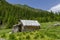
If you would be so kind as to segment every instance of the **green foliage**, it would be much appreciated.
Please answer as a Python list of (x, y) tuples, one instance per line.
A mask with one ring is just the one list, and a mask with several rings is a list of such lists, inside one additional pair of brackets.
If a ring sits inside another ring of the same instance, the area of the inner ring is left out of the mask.
[(18, 40), (16, 39), (14, 34), (10, 34), (9, 36), (9, 40)]
[(13, 25), (18, 23), (18, 20), (22, 19), (26, 20), (24, 19), (33, 20), (37, 20), (41, 23), (42, 22), (47, 22), (52, 21), (50, 22), (55, 21), (60, 21), (60, 12), (58, 16), (58, 13), (55, 13), (55, 15), (52, 11), (50, 12), (39, 9), (37, 9), (30, 7), (26, 5), (16, 5), (18, 4), (14, 5), (10, 4), (4, 0), (1, 0), (1, 1), (0, 5), (1, 3), (0, 10), (0, 21), (2, 21), (2, 25), (5, 25), (6, 28), (11, 28), (12, 26)]
[(26, 39), (30, 40), (28, 39), (30, 39), (30, 35), (29, 35), (25, 37), (27, 38)]
[(0, 38), (3, 38), (7, 40), (58, 40), (59, 39), (60, 40), (60, 26), (57, 26), (56, 28), (53, 26), (50, 25), (57, 23), (60, 23), (60, 22), (48, 22), (46, 23), (41, 23), (41, 29), (39, 30), (37, 30), (29, 32), (22, 32), (14, 33), (10, 34), (9, 32), (11, 31), (10, 28), (8, 32), (7, 30), (9, 29), (6, 29), (0, 30), (1, 31), (0, 34)]
[[(60, 21), (60, 13), (59, 12), (54, 14), (52, 11), (50, 12), (39, 9), (35, 9), (35, 8), (30, 7), (26, 5), (20, 5), (20, 4), (19, 5), (13, 5), (8, 3), (8, 2), (5, 1), (5, 0), (0, 0), (0, 27), (5, 27), (5, 28), (12, 28), (13, 25), (18, 23), (18, 20), (23, 19), (25, 20), (25, 19), (28, 19), (28, 20), (38, 20), (41, 23), (41, 29), (40, 30), (34, 31), (33, 32), (20, 32), (20, 33), (9, 34), (10, 31), (11, 31), (10, 29), (3, 29), (3, 30), (0, 30), (0, 38), (5, 38), (6, 40), (60, 40), (60, 26), (57, 26), (57, 27), (51, 26), (53, 24), (55, 23), (53, 21)], [(46, 22), (46, 23), (41, 23), (41, 22)], [(2, 25), (1, 22), (2, 22)], [(48, 22), (48, 23), (47, 23)], [(52, 22), (52, 23), (51, 22)]]

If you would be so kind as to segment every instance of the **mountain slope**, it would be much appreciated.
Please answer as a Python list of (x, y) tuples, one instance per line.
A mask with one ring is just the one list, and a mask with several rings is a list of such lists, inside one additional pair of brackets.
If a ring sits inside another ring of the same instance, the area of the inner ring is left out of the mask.
[[(56, 15), (54, 14), (52, 13), (54, 12), (49, 12), (39, 9), (32, 8), (26, 5), (21, 5), (19, 6), (10, 4), (4, 0), (1, 0), (1, 1), (0, 5), (1, 3), (0, 10), (0, 25), (2, 22), (2, 26), (3, 25), (7, 28), (11, 28), (12, 26), (13, 25), (19, 22), (17, 21), (21, 19), (22, 19), (26, 20), (24, 19), (33, 20), (38, 20), (40, 22), (47, 22), (51, 21), (60, 20), (59, 18), (60, 18), (58, 14), (58, 17), (56, 13)], [(57, 19), (56, 20), (56, 18), (57, 18)]]

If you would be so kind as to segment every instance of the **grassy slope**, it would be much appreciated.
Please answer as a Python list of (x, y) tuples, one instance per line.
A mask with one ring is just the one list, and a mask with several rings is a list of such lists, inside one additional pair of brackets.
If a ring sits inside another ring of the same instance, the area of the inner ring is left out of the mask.
[(44, 10), (38, 9), (33, 8), (26, 5), (14, 5), (10, 4), (3, 0), (1, 0), (1, 1), (0, 5), (1, 3), (0, 11), (0, 21), (2, 24), (1, 23), (2, 26), (0, 27), (7, 28), (12, 28), (13, 25), (19, 23), (17, 22), (21, 19), (22, 19), (26, 20), (24, 19), (32, 20), (36, 20), (40, 22), (45, 22), (56, 21), (60, 21), (59, 18), (60, 20), (60, 16), (56, 14), (54, 16), (53, 12), (48, 12)]
[[(60, 22), (49, 22), (47, 23), (41, 23), (41, 29), (33, 32), (23, 32), (11, 34), (7, 33), (11, 30), (10, 29), (8, 30), (9, 29), (4, 30), (0, 30), (1, 32), (0, 33), (0, 37), (6, 38), (7, 40), (11, 39), (12, 40), (21, 40), (19, 39), (24, 40), (30, 40), (28, 39), (32, 40), (36, 40), (34, 39), (39, 40), (55, 40), (59, 39), (60, 40), (60, 26), (55, 26), (57, 27), (53, 26), (53, 24), (58, 23), (60, 23)], [(6, 31), (6, 32), (5, 33), (5, 31)], [(3, 33), (4, 33), (4, 34), (3, 35)]]
[[(17, 5), (10, 4), (4, 0), (1, 0), (1, 1), (0, 5), (1, 3), (0, 11), (0, 23), (2, 20), (2, 28), (4, 24), (5, 29), (6, 28), (10, 28), (15, 24), (17, 24), (20, 19), (24, 19), (25, 21), (25, 19), (34, 20), (39, 20), (39, 22), (41, 20), (40, 15), (45, 16), (42, 14), (46, 14), (50, 13), (44, 10), (38, 9), (37, 9), (30, 7), (26, 5), (19, 5), (21, 4)], [(41, 18), (43, 19), (45, 18)], [(44, 20), (41, 21), (42, 22)], [(14, 20), (14, 21), (13, 22), (13, 20)]]

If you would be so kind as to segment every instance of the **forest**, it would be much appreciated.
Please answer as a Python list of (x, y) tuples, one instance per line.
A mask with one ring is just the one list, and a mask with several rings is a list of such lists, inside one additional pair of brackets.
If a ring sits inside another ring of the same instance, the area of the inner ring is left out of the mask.
[(13, 25), (18, 23), (19, 21), (19, 20), (23, 19), (26, 20), (24, 19), (31, 20), (38, 20), (40, 23), (47, 22), (60, 21), (60, 12), (56, 13), (51, 12), (53, 11), (50, 12), (40, 9), (33, 8), (27, 5), (15, 4), (11, 4), (7, 2), (5, 1), (7, 0), (0, 0), (0, 25), (3, 26), (5, 27), (3, 28), (12, 28)]

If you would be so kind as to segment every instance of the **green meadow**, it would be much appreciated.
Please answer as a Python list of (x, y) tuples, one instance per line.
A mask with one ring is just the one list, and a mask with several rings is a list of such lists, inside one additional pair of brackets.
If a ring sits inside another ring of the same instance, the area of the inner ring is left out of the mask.
[(0, 38), (3, 38), (7, 40), (60, 40), (60, 26), (54, 26), (54, 24), (59, 23), (60, 23), (60, 22), (49, 22), (45, 23), (40, 23), (41, 25), (41, 29), (29, 32), (25, 31), (27, 32), (23, 32), (13, 33), (8, 33), (11, 32), (11, 29), (4, 29), (0, 30)]

